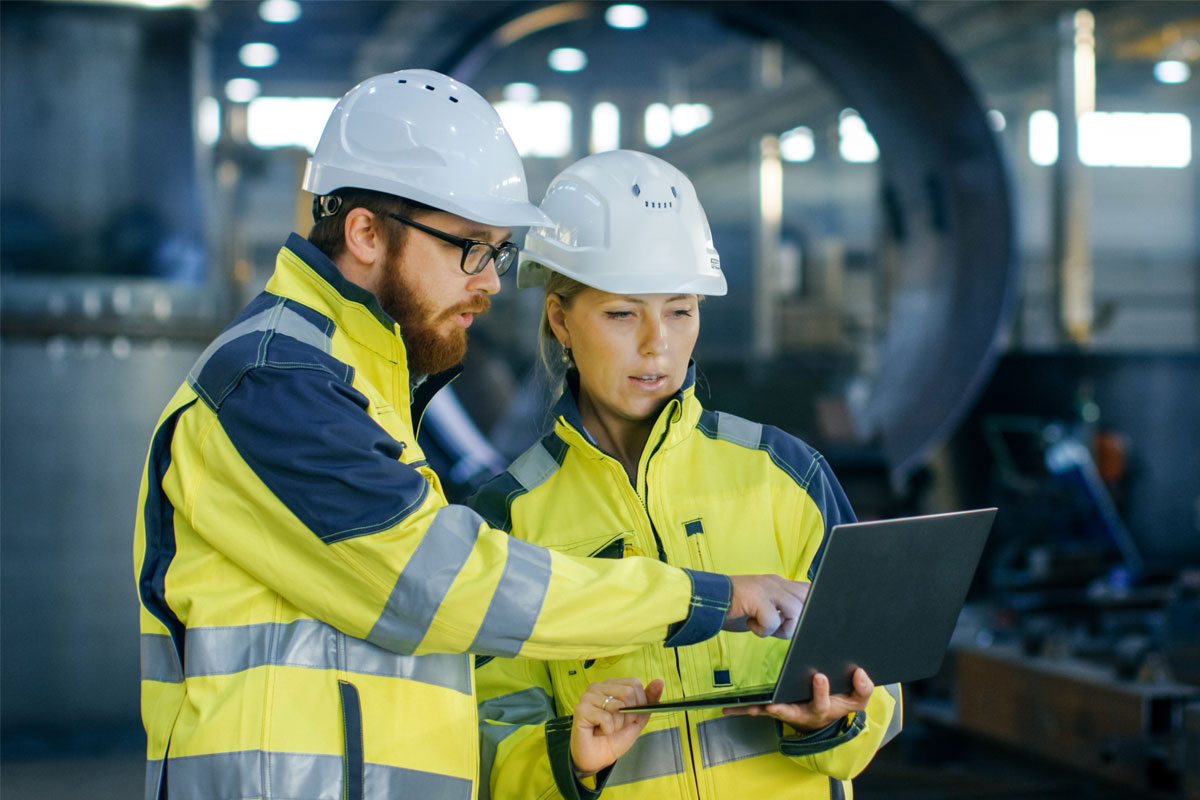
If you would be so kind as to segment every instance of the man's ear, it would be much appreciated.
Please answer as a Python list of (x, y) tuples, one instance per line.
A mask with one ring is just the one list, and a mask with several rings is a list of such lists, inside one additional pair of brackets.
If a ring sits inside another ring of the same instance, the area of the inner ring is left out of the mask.
[(556, 339), (565, 348), (570, 348), (570, 336), (566, 321), (565, 310), (561, 296), (554, 292), (546, 296), (546, 309), (547, 319)]
[(358, 261), (366, 265), (373, 265), (382, 261), (387, 250), (380, 219), (368, 209), (357, 207), (347, 213), (344, 223), (344, 235), (347, 251)]

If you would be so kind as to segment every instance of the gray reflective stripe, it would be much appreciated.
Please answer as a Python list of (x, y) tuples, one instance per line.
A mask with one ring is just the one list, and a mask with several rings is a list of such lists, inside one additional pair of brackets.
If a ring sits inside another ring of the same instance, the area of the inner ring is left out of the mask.
[(469, 648), (469, 652), (507, 657), (516, 656), (525, 641), (530, 637), (541, 610), (551, 576), (551, 558), (549, 550), (509, 536), (507, 542), (507, 557), (503, 573), (491, 600), (488, 610), (473, 643)]
[(490, 796), (490, 777), (497, 751), (501, 742), (524, 726), (540, 724), (554, 718), (554, 704), (548, 693), (540, 687), (531, 687), (524, 690), (488, 699), (479, 704), (478, 714), (480, 721), (480, 761), (479, 800), (487, 800)]
[(157, 800), (160, 796), (162, 773), (164, 760), (147, 760), (144, 793), (145, 800)]
[(754, 449), (758, 448), (761, 442), (762, 432), (762, 425), (725, 412), (718, 412), (717, 435), (719, 439)]
[(479, 718), (509, 725), (523, 725), (540, 724), (555, 718), (554, 703), (549, 694), (539, 686), (487, 699), (479, 704)]
[(171, 683), (179, 683), (184, 679), (172, 638), (168, 635), (142, 633), (140, 637), (140, 657), (141, 679)]
[(703, 766), (708, 768), (735, 761), (771, 753), (779, 753), (779, 741), (774, 719), (767, 717), (731, 716), (712, 719), (700, 723), (697, 728)]
[(902, 702), (900, 685), (893, 683), (884, 686), (888, 694), (892, 697), (895, 702), (893, 713), (886, 731), (883, 738), (878, 747), (881, 748), (893, 739), (902, 731), (903, 723)]
[[(263, 666), (276, 666), (321, 669), (408, 679), (455, 690), (465, 694), (470, 694), (470, 657), (462, 654), (397, 655), (360, 639), (348, 636), (317, 620), (298, 620), (290, 623), (268, 623), (241, 626), (189, 628), (186, 634), (186, 676), (191, 677), (231, 674)], [(164, 679), (147, 677), (150, 669), (166, 669), (158, 664), (160, 658), (175, 656), (168, 637), (151, 634), (142, 634), (143, 679)], [(166, 640), (169, 653), (162, 654), (162, 639)]]
[(616, 761), (606, 786), (622, 785), (683, 772), (684, 767), (679, 730), (675, 727), (641, 734), (630, 749)]
[(276, 305), (244, 320), (223, 332), (206, 348), (190, 370), (187, 381), (194, 386), (197, 382), (200, 374), (212, 355), (225, 345), (241, 336), (270, 329), (310, 345), (326, 353), (331, 353), (331, 337), (318, 327), (284, 305), (282, 299)]
[(383, 612), (368, 635), (367, 640), (392, 652), (410, 654), (420, 644), (445, 596), (473, 549), (483, 520), (477, 513), (464, 506), (451, 505), (441, 508), (398, 578)]
[(544, 482), (558, 470), (560, 465), (540, 441), (515, 460), (507, 470), (527, 491), (531, 491)]
[[(211, 800), (215, 798), (278, 798), (282, 800), (342, 800), (343, 759), (337, 755), (293, 753), (265, 753), (261, 751), (236, 752), (171, 758), (167, 767), (170, 800)], [(397, 797), (426, 797), (450, 800), (471, 800), (472, 780), (409, 769), (367, 763), (364, 774), (364, 797), (368, 800), (384, 800)]]

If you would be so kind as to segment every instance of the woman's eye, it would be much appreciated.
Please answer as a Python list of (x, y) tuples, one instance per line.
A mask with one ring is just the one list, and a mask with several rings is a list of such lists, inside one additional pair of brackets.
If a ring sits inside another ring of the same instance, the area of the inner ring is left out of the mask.
[(690, 317), (693, 311), (689, 308), (684, 308), (682, 309), (676, 309), (670, 312), (671, 316), (676, 317)]
[(611, 319), (624, 319), (632, 316), (632, 312), (626, 311), (609, 311), (605, 312), (607, 317)]

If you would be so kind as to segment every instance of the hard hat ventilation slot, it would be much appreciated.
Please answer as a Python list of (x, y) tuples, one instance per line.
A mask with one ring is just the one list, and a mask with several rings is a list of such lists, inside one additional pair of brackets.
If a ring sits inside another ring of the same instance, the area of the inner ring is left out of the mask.
[(406, 84), (407, 83), (407, 79), (401, 78), (402, 79), (398, 79), (398, 83), (402, 84)]
[(641, 192), (640, 187), (635, 183), (632, 187), (632, 192), (635, 197), (639, 196)]
[(449, 100), (452, 102), (457, 103), (459, 102), (458, 98), (451, 96), (450, 95)]
[(675, 186), (670, 186), (671, 190), (672, 196), (677, 198), (677, 192)]
[(434, 91), (435, 87), (431, 85), (426, 84), (424, 88), (430, 91)]

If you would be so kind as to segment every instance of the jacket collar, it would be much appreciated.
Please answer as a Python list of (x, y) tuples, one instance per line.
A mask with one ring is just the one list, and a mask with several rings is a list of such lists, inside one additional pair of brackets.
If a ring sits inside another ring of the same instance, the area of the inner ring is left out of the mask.
[[(656, 426), (670, 423), (667, 440), (662, 443), (664, 447), (672, 445), (687, 435), (696, 424), (703, 409), (695, 396), (696, 363), (691, 359), (681, 388), (667, 401), (656, 422)], [(599, 449), (597, 442), (583, 425), (578, 406), (579, 376), (577, 369), (570, 368), (566, 374), (563, 392), (553, 409), (553, 415), (578, 433), (588, 444)], [(681, 426), (673, 423), (684, 422)]]
[[(276, 270), (267, 286), (268, 291), (298, 301), (329, 317), (341, 334), (385, 360), (381, 366), (391, 373), (386, 381), (394, 404), (404, 403), (411, 407), (413, 427), (417, 427), (424, 410), (434, 395), (462, 371), (461, 365), (421, 379), (411, 391), (406, 352), (398, 324), (383, 310), (374, 294), (348, 280), (328, 257), (304, 237), (292, 233), (277, 258)], [(370, 381), (383, 388), (375, 363), (355, 363), (355, 369), (368, 373)]]

